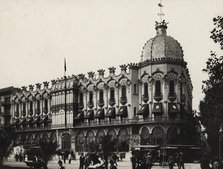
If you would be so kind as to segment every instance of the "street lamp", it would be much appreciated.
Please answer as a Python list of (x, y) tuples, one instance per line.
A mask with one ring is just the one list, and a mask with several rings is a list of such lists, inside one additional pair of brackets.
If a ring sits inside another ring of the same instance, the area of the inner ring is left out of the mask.
[(219, 160), (223, 161), (221, 160), (223, 160), (223, 150), (222, 152), (223, 146), (223, 124), (220, 125), (219, 134)]

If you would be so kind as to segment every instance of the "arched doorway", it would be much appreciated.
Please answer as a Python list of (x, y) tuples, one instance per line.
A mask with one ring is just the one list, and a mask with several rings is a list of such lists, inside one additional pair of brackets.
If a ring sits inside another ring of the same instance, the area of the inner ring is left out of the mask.
[(111, 149), (113, 151), (117, 151), (117, 135), (114, 129), (110, 129), (107, 133), (107, 135), (109, 135), (110, 136), (112, 145), (110, 146), (112, 146)]
[(129, 150), (129, 135), (126, 129), (120, 129), (118, 136), (118, 151), (123, 152), (128, 152)]
[(53, 131), (50, 135), (50, 141), (53, 143), (55, 143), (57, 140), (55, 131), (54, 133)]
[(103, 130), (98, 130), (97, 134), (96, 135), (96, 143), (99, 144), (101, 143), (99, 142), (103, 141), (101, 139), (105, 134)]
[(79, 132), (76, 137), (76, 142), (75, 146), (76, 144), (75, 150), (78, 152), (83, 152), (85, 149), (85, 142), (84, 133), (83, 132)]
[(163, 146), (165, 142), (165, 133), (163, 128), (159, 126), (157, 127), (155, 127), (152, 132), (152, 144), (155, 145), (159, 145)]
[(95, 146), (94, 148), (95, 144), (95, 139), (93, 131), (92, 132), (91, 130), (87, 132), (86, 137), (86, 148), (88, 152), (90, 152), (94, 151)]
[(141, 131), (140, 138), (140, 144), (143, 145), (147, 145), (151, 144), (150, 137), (150, 133), (148, 128), (147, 127), (143, 127)]
[(62, 150), (65, 151), (66, 150), (70, 151), (71, 145), (71, 135), (68, 133), (63, 133), (62, 136)]
[(179, 144), (179, 134), (180, 130), (176, 127), (172, 126), (169, 128), (168, 128), (167, 133), (167, 137), (166, 141), (167, 139), (167, 144), (171, 145), (175, 145)]

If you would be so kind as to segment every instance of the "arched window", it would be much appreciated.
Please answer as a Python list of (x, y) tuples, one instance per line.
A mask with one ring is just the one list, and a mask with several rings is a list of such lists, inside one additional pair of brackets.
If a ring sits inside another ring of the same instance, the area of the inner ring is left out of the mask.
[(26, 104), (27, 103), (23, 102), (23, 116), (26, 116)]
[(173, 80), (170, 80), (169, 85), (169, 95), (174, 95), (175, 91), (175, 85)]
[(103, 102), (104, 98), (103, 94), (104, 96), (104, 94), (103, 90), (100, 90), (99, 93), (99, 101), (102, 102)]
[(150, 136), (149, 129), (147, 127), (143, 127), (141, 131), (140, 138), (140, 144), (142, 145), (146, 145), (150, 144)]
[(62, 136), (62, 150), (68, 150), (69, 151), (71, 147), (71, 137), (69, 133), (64, 133)]
[(134, 92), (132, 93), (137, 94), (137, 86), (138, 85), (134, 84)]
[(164, 145), (165, 132), (164, 132), (163, 128), (159, 127), (155, 127), (153, 130), (152, 135), (152, 144), (157, 145), (162, 145), (160, 146)]
[(19, 114), (19, 104), (17, 102), (16, 107), (16, 111), (15, 116), (17, 116), (18, 118)]
[(126, 98), (126, 86), (122, 86), (121, 89), (121, 96), (122, 98)]
[(160, 96), (161, 94), (161, 82), (162, 81), (159, 80), (155, 81), (155, 94), (156, 96)]
[(79, 98), (79, 109), (80, 109), (84, 108), (83, 95), (82, 91), (81, 93), (80, 91)]
[(44, 112), (47, 113), (48, 111), (48, 99), (44, 99)]
[(89, 102), (92, 103), (93, 101), (93, 92), (91, 90), (89, 93)]
[(40, 100), (37, 100), (37, 112), (35, 113), (40, 114)]
[(115, 93), (114, 88), (110, 88), (110, 100), (114, 101), (115, 99)]
[(32, 115), (33, 111), (33, 102), (31, 100), (30, 105), (30, 109), (29, 112), (30, 110), (30, 115)]
[(148, 83), (144, 83), (144, 97), (147, 98), (148, 98)]

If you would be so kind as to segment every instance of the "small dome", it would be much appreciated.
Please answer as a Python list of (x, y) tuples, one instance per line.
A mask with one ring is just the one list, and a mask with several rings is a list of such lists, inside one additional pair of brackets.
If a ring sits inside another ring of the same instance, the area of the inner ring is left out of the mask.
[(183, 51), (181, 46), (175, 39), (171, 37), (166, 35), (167, 23), (164, 21), (160, 23), (156, 23), (156, 27), (157, 35), (153, 38), (147, 41), (143, 48), (142, 55), (143, 62), (144, 61), (149, 59), (162, 58), (171, 58), (182, 59), (183, 61)]

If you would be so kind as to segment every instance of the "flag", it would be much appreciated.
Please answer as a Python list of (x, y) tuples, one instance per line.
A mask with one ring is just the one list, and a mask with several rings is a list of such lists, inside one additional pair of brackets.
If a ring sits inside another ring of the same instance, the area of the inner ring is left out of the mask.
[(160, 3), (158, 3), (159, 8), (160, 7), (162, 7), (164, 6)]
[(64, 70), (66, 73), (66, 58), (64, 58)]

